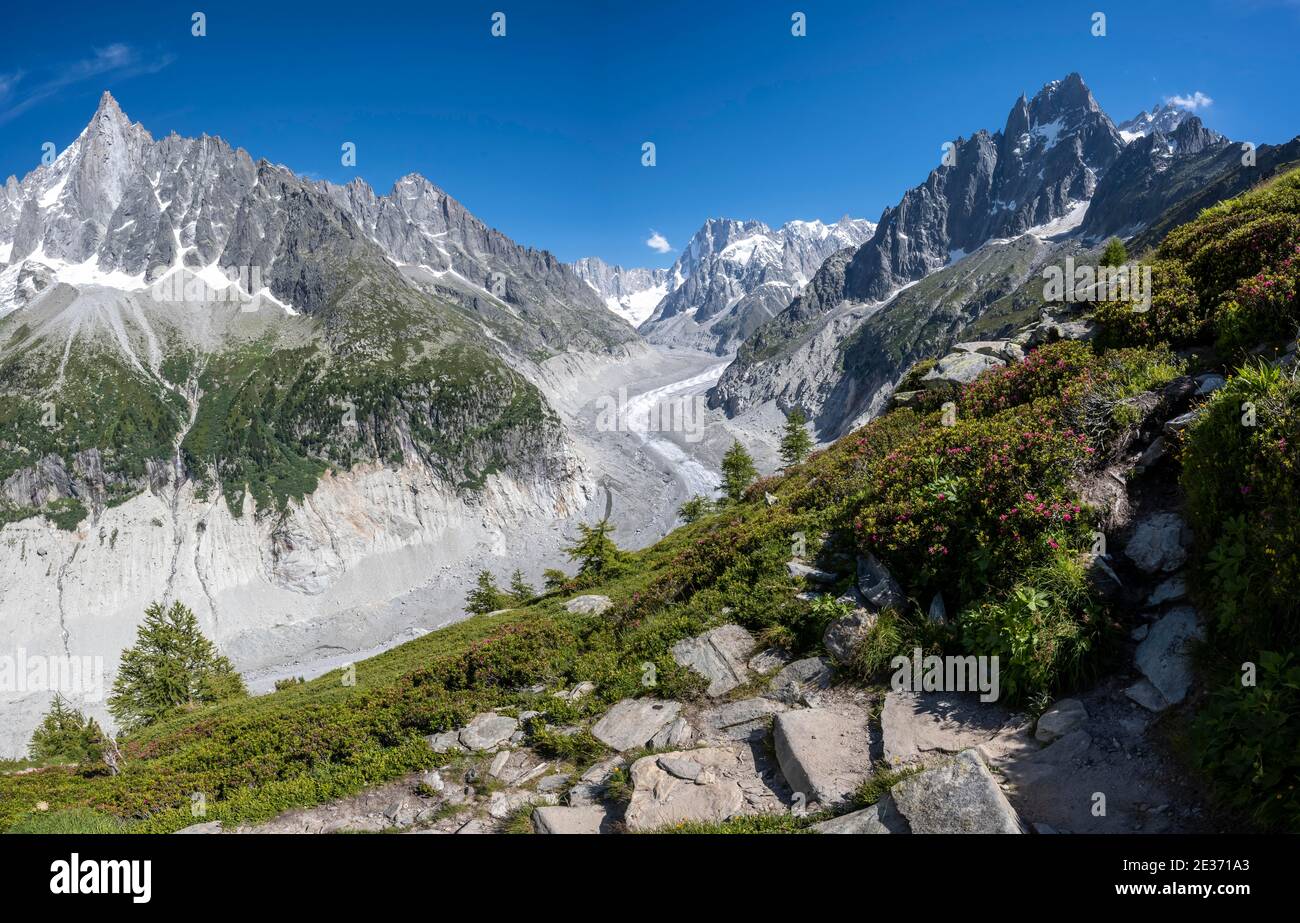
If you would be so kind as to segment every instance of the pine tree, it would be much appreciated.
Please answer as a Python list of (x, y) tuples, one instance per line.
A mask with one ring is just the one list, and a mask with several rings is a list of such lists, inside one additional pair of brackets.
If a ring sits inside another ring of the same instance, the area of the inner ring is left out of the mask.
[(546, 591), (551, 592), (562, 589), (569, 581), (569, 577), (561, 570), (554, 568), (546, 568), (543, 573), (543, 584)]
[(177, 601), (166, 611), (160, 603), (154, 603), (146, 611), (144, 620), (138, 628), (136, 644), (124, 652), (108, 703), (110, 712), (122, 728), (129, 731), (148, 724), (179, 708), (189, 708), (247, 694), (242, 679), (233, 666), (200, 631), (196, 615), (187, 607)]
[(723, 475), (722, 489), (725, 495), (733, 502), (739, 502), (743, 497), (745, 490), (757, 475), (757, 470), (749, 453), (739, 441), (735, 441), (723, 458), (721, 466)]
[(1101, 260), (1101, 265), (1111, 267), (1121, 266), (1127, 262), (1128, 258), (1126, 247), (1121, 239), (1114, 237), (1108, 241)]
[(514, 601), (515, 605), (523, 605), (536, 596), (534, 588), (527, 583), (520, 569), (516, 569), (512, 574), (509, 592)]
[(800, 408), (795, 408), (787, 415), (785, 430), (781, 443), (780, 452), (783, 461), (787, 467), (801, 463), (812, 448), (812, 439), (805, 427), (807, 420)]
[(710, 499), (699, 495), (695, 495), (681, 505), (678, 510), (678, 515), (684, 523), (689, 524), (696, 522), (705, 515), (713, 511), (714, 505)]
[(28, 750), (30, 759), (40, 762), (67, 762), (83, 764), (99, 763), (102, 759), (105, 742), (105, 736), (97, 722), (69, 704), (60, 694), (56, 694), (47, 713), (38, 727), (33, 731)]
[(473, 614), (483, 614), (505, 608), (508, 604), (508, 598), (498, 587), (492, 574), (487, 569), (478, 573), (475, 589), (471, 590), (466, 599), (466, 610)]
[(595, 578), (616, 575), (625, 563), (625, 554), (617, 548), (610, 536), (614, 528), (606, 519), (594, 525), (579, 524), (580, 538), (575, 544), (565, 550), (570, 560), (579, 562), (577, 578), (588, 582)]

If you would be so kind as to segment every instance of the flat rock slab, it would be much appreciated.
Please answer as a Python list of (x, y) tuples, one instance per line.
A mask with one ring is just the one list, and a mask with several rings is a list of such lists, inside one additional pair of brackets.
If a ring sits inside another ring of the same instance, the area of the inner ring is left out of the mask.
[(1185, 698), (1193, 679), (1192, 660), (1190, 650), (1194, 642), (1204, 639), (1204, 631), (1198, 623), (1196, 610), (1188, 605), (1175, 608), (1152, 625), (1146, 637), (1137, 648), (1135, 659), (1138, 668), (1168, 704), (1178, 704)]
[(540, 834), (557, 834), (561, 835), (582, 834), (597, 834), (607, 832), (610, 825), (610, 818), (605, 808), (597, 806), (578, 807), (544, 806), (536, 809), (532, 815), (532, 823), (535, 831)]
[(469, 751), (482, 751), (492, 749), (508, 742), (512, 736), (520, 727), (516, 718), (490, 712), (477, 715), (459, 734), (459, 744)]
[(767, 735), (774, 715), (788, 710), (788, 706), (778, 701), (761, 697), (755, 697), (735, 702), (711, 707), (700, 712), (697, 719), (702, 739), (715, 743), (725, 741), (762, 741)]
[(630, 770), (633, 792), (624, 817), (628, 831), (649, 831), (691, 822), (718, 823), (739, 815), (782, 812), (786, 809), (783, 788), (773, 784), (774, 772), (766, 768), (751, 747), (744, 745), (709, 747), (647, 756), (636, 761)]
[(624, 699), (617, 703), (591, 727), (591, 733), (600, 741), (613, 749), (621, 751), (651, 746), (657, 734), (670, 725), (678, 718), (681, 707), (680, 702), (651, 699)]
[(847, 800), (871, 773), (870, 738), (868, 716), (866, 711), (848, 706), (840, 706), (834, 709), (818, 708), (785, 712), (774, 717), (773, 732), (777, 760), (792, 791), (803, 793), (809, 802), (815, 801), (825, 806), (832, 806)]
[(886, 696), (881, 718), (885, 757), (891, 767), (896, 768), (925, 761), (932, 757), (953, 754), (974, 747), (979, 747), (995, 759), (1008, 751), (1036, 748), (1029, 739), (1027, 721), (996, 702), (984, 703), (973, 693), (902, 692), (890, 691)]
[(576, 597), (564, 603), (564, 608), (571, 613), (592, 614), (600, 614), (612, 607), (612, 600), (607, 596), (591, 594)]
[(1025, 827), (976, 750), (964, 750), (952, 760), (901, 780), (891, 790), (892, 799), (913, 833), (1025, 833)]
[(1187, 547), (1191, 542), (1191, 531), (1180, 515), (1175, 513), (1165, 512), (1151, 514), (1138, 522), (1123, 552), (1139, 569), (1148, 574), (1167, 573), (1176, 570), (1186, 562), (1188, 555)]
[(886, 793), (877, 803), (867, 808), (812, 825), (812, 830), (820, 834), (872, 834), (911, 833), (907, 823), (899, 813), (891, 795)]
[(722, 695), (747, 681), (750, 676), (745, 662), (757, 644), (751, 634), (739, 625), (730, 624), (721, 626), (698, 636), (680, 641), (671, 648), (672, 655), (676, 663), (701, 675), (710, 682), (706, 693), (713, 698)]

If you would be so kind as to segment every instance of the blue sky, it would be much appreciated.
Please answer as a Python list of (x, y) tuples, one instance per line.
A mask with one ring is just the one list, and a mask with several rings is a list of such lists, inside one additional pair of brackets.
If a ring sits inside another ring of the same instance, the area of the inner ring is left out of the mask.
[[(1201, 93), (1214, 101), (1199, 111), (1209, 125), (1235, 139), (1274, 143), (1300, 134), (1300, 0), (970, 3), (784, 2), (475, 2), (242, 4), (201, 1), (137, 4), (65, 2), (56, 6), (9, 4), (0, 41), (0, 177), (30, 171), (47, 139), (62, 148), (80, 133), (104, 88), (155, 135), (211, 133), (300, 173), (341, 182), (359, 174), (382, 192), (407, 171), (424, 173), (493, 227), (568, 260), (591, 254), (626, 265), (668, 266), (676, 252), (657, 253), (645, 244), (653, 229), (679, 249), (706, 217), (724, 215), (780, 223), (793, 218), (876, 217), (937, 163), (943, 140), (1002, 125), (1016, 96), (1077, 70), (1117, 122), (1168, 97)], [(207, 13), (207, 37), (191, 36), (191, 14), (197, 7)], [(341, 166), (340, 145), (357, 144), (357, 167)], [(1107, 12), (1107, 36), (1091, 35), (1093, 11)], [(492, 12), (506, 13), (506, 37), (490, 36)], [(807, 14), (807, 36), (791, 36), (791, 13)], [(657, 166), (640, 165), (644, 140), (657, 145)]]

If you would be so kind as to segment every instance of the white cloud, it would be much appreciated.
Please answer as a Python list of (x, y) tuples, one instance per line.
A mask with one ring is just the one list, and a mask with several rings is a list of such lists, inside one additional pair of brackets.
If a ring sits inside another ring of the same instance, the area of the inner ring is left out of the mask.
[(651, 228), (651, 236), (645, 241), (646, 245), (657, 252), (662, 254), (670, 252), (674, 249), (663, 235)]
[(20, 94), (12, 93), (22, 74), (0, 75), (0, 124), (7, 122), (33, 106), (69, 87), (92, 80), (122, 79), (141, 74), (156, 73), (174, 60), (172, 55), (149, 58), (143, 56), (133, 48), (121, 43), (113, 43), (103, 48), (95, 49), (89, 57), (56, 65), (43, 75), (41, 80), (24, 84), (26, 91)]
[(1177, 95), (1166, 97), (1166, 103), (1191, 112), (1195, 112), (1199, 109), (1206, 108), (1213, 104), (1213, 99), (1199, 90), (1189, 96)]

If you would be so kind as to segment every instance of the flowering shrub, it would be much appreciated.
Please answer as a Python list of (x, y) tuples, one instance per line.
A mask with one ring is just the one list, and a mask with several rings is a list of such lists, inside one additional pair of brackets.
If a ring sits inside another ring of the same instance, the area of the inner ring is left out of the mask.
[(1300, 316), (1296, 295), (1297, 257), (1300, 253), (1300, 173), (1299, 169), (1235, 199), (1224, 201), (1169, 234), (1157, 249), (1152, 263), (1153, 293), (1150, 311), (1134, 312), (1130, 304), (1110, 303), (1099, 305), (1096, 316), (1106, 329), (1105, 342), (1133, 344), (1164, 341), (1178, 345), (1216, 338), (1221, 348), (1251, 348), (1258, 340), (1294, 335)]

